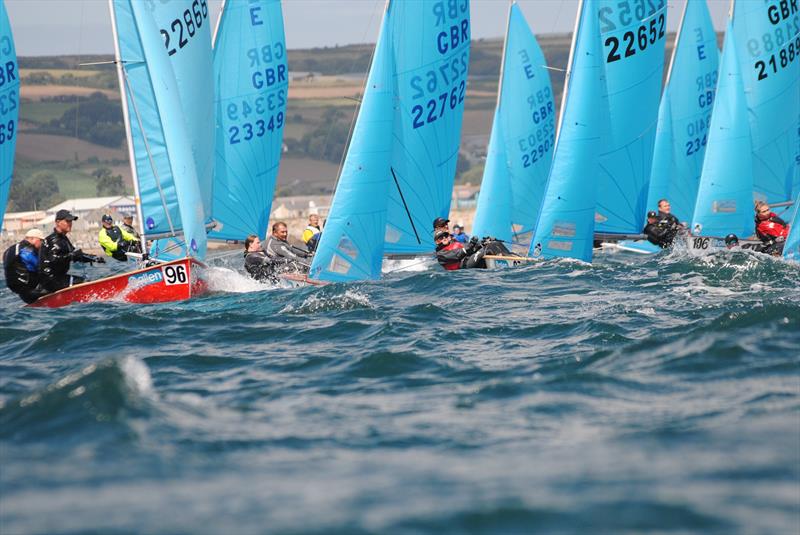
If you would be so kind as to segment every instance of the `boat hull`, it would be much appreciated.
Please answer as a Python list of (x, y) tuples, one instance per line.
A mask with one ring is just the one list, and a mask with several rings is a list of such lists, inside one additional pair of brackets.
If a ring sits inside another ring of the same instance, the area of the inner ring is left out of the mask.
[(76, 303), (85, 303), (101, 301), (118, 301), (145, 304), (169, 302), (186, 300), (208, 292), (207, 282), (201, 274), (205, 265), (193, 258), (184, 258), (133, 271), (75, 285), (44, 296), (28, 306), (56, 308)]
[(488, 269), (506, 268), (526, 265), (537, 261), (537, 259), (519, 256), (497, 255), (486, 255), (484, 258)]

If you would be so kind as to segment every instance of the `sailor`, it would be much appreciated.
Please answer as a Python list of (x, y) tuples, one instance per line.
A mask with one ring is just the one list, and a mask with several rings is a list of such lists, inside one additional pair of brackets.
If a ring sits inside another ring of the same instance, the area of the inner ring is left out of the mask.
[(245, 269), (251, 277), (260, 282), (266, 282), (277, 283), (278, 281), (275, 275), (275, 263), (264, 251), (261, 247), (261, 242), (255, 234), (247, 236), (244, 243), (245, 248), (244, 257), (244, 261)]
[(267, 241), (264, 249), (267, 255), (273, 259), (285, 259), (290, 262), (282, 262), (284, 266), (298, 272), (307, 273), (310, 267), (309, 259), (314, 255), (288, 243), (287, 239), (288, 235), (288, 226), (283, 222), (276, 222), (272, 227), (272, 232)]
[(490, 237), (486, 237), (481, 241), (477, 236), (473, 236), (466, 245), (454, 240), (452, 235), (447, 230), (441, 230), (434, 235), (436, 246), (436, 257), (438, 262), (447, 270), (469, 269), (476, 268), (486, 268), (487, 264), (484, 258), (487, 255), (512, 255), (502, 243)]
[(136, 238), (136, 242), (131, 242), (129, 252), (142, 253), (142, 246), (141, 237), (138, 231), (133, 225), (133, 215), (129, 213), (125, 213), (122, 217), (123, 224), (119, 226), (122, 230), (132, 235)]
[(102, 226), (98, 234), (98, 239), (99, 243), (107, 255), (123, 262), (127, 261), (127, 252), (132, 252), (133, 246), (139, 242), (136, 237), (113, 223), (112, 215), (106, 214), (101, 217)]
[(56, 212), (54, 231), (44, 239), (40, 252), (40, 281), (43, 287), (49, 291), (54, 292), (67, 287), (84, 282), (85, 278), (75, 275), (70, 275), (68, 272), (72, 261), (87, 263), (96, 262), (105, 264), (104, 258), (82, 253), (81, 249), (76, 249), (66, 235), (71, 231), (73, 221), (79, 218), (71, 214), (68, 210), (63, 209)]
[(666, 199), (660, 199), (658, 202), (658, 218), (659, 222), (665, 222), (666, 226), (671, 227), (680, 227), (681, 224), (677, 217), (671, 214), (671, 206), (670, 202)]
[(786, 222), (771, 211), (770, 207), (766, 202), (758, 201), (755, 206), (756, 217), (755, 218), (755, 230), (756, 234), (763, 244), (761, 252), (778, 256), (782, 254), (786, 239), (789, 233), (789, 227)]
[(48, 292), (39, 285), (40, 278), (39, 273), (39, 253), (44, 236), (40, 229), (30, 229), (26, 234), (23, 240), (7, 249), (3, 255), (4, 270), (7, 287), (19, 296), (26, 303), (32, 303)]
[(443, 231), (450, 233), (449, 228), (449, 224), (450, 220), (442, 217), (437, 217), (433, 222), (433, 231), (434, 237), (438, 232)]
[(659, 219), (659, 213), (655, 211), (649, 211), (647, 214), (647, 223), (642, 232), (647, 236), (648, 241), (662, 248), (670, 247), (676, 233), (672, 233), (668, 222)]
[(309, 246), (309, 244), (313, 237), (318, 235), (321, 231), (319, 224), (319, 216), (316, 214), (310, 214), (308, 218), (308, 224), (302, 234), (302, 240), (306, 245), (309, 252), (311, 252), (315, 250), (318, 239), (313, 242)]
[(458, 241), (459, 243), (466, 244), (470, 238), (467, 234), (463, 232), (463, 226), (459, 224), (453, 225), (453, 231), (452, 235), (454, 240)]

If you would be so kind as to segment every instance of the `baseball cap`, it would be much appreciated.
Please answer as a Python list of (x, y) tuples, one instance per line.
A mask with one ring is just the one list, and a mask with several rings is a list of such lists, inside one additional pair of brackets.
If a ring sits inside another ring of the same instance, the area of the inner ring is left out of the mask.
[(104, 222), (113, 222), (113, 220), (112, 216), (108, 214), (104, 214), (101, 219), (103, 223)]
[(437, 217), (433, 222), (433, 227), (434, 229), (438, 227), (446, 226), (449, 222), (451, 220), (440, 217)]
[(647, 218), (656, 218), (658, 217), (658, 213), (656, 211), (652, 211), (652, 210), (647, 213)]
[(44, 239), (44, 235), (42, 231), (38, 229), (34, 228), (30, 229), (26, 232), (25, 237), (28, 238), (28, 237), (33, 238)]
[(133, 214), (127, 213), (123, 213), (122, 215), (122, 219), (133, 219)]
[(55, 220), (64, 220), (73, 221), (78, 219), (78, 217), (73, 215), (69, 211), (65, 209), (60, 209), (62, 210), (58, 210), (55, 216)]

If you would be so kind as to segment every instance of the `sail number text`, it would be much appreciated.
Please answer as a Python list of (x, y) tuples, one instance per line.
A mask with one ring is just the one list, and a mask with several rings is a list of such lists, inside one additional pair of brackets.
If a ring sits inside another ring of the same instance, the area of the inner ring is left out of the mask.
[(651, 19), (648, 24), (641, 25), (635, 31), (627, 31), (622, 34), (622, 43), (617, 36), (610, 36), (605, 39), (604, 43), (605, 47), (609, 49), (606, 59), (607, 63), (612, 63), (635, 55), (637, 51), (645, 51), (649, 45), (653, 45), (659, 40), (665, 38), (665, 15), (661, 14), (656, 18)]
[(470, 32), (468, 15), (469, 11), (469, 0), (444, 0), (433, 4), (431, 13), (433, 26), (440, 30), (431, 34), (434, 38), (434, 42), (426, 42), (422, 46), (434, 46), (437, 56), (442, 58), (429, 65), (425, 71), (410, 77), (408, 83), (411, 90), (411, 99), (420, 102), (412, 104), (411, 111), (412, 128), (417, 129), (433, 123), (444, 117), (448, 110), (454, 110), (463, 104), (466, 94), (466, 84), (468, 64), (468, 53), (465, 49), (469, 46)]
[(173, 20), (169, 25), (169, 30), (161, 28), (160, 32), (164, 38), (165, 46), (170, 56), (175, 54), (189, 44), (190, 39), (194, 37), (207, 19), (209, 14), (207, 0), (194, 0), (191, 5), (191, 8), (187, 8), (181, 15)]
[(522, 162), (524, 167), (530, 167), (548, 155), (554, 146), (555, 126), (555, 111), (552, 96), (552, 92), (548, 86), (528, 97), (529, 111), (532, 120), (537, 129), (536, 132), (517, 140), (519, 149), (522, 153)]
[(748, 40), (747, 47), (751, 58), (757, 59), (753, 64), (758, 81), (767, 79), (770, 75), (774, 75), (793, 64), (800, 54), (800, 9), (798, 5), (798, 0), (773, 0), (775, 1), (765, 1), (759, 18), (764, 16), (772, 27), (771, 31), (765, 32), (760, 38), (752, 38)]
[(0, 145), (4, 144), (5, 142), (13, 139), (14, 135), (15, 128), (15, 124), (14, 120), (11, 120), (6, 123), (0, 123)]

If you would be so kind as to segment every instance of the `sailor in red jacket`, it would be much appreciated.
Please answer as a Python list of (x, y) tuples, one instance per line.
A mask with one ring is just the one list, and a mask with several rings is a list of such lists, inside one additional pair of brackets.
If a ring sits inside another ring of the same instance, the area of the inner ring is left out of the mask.
[(467, 243), (466, 247), (462, 244), (454, 240), (449, 232), (445, 230), (439, 230), (434, 236), (434, 240), (436, 244), (436, 256), (438, 263), (447, 270), (452, 270), (476, 268), (485, 268), (486, 264), (483, 258), (486, 252), (475, 237)]
[(785, 240), (788, 236), (789, 232), (789, 225), (772, 211), (767, 203), (763, 202), (758, 202), (755, 207), (756, 212), (755, 223), (755, 230), (758, 237), (766, 246), (762, 251), (772, 254), (781, 254)]

